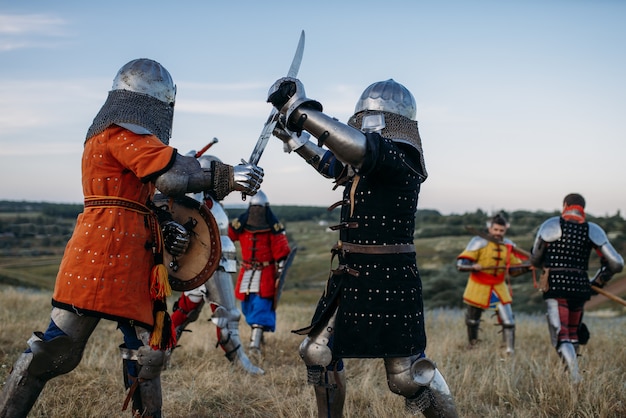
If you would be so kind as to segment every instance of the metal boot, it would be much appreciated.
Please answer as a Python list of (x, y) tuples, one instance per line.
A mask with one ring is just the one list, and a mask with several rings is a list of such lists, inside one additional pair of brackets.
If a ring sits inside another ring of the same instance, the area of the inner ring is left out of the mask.
[(414, 415), (421, 413), (427, 418), (457, 418), (458, 416), (453, 398), (445, 380), (437, 368), (435, 369), (433, 378), (429, 385), (424, 387), (412, 398), (406, 398), (406, 410)]

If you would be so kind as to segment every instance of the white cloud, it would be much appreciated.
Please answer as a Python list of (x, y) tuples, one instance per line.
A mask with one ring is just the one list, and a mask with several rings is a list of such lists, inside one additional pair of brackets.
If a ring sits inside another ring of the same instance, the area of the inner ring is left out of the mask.
[(6, 52), (24, 49), (43, 48), (53, 48), (57, 46), (59, 38), (66, 36), (67, 21), (52, 15), (40, 14), (0, 14), (0, 52)]
[(62, 35), (67, 22), (63, 19), (51, 15), (41, 14), (24, 14), (22, 15), (0, 14), (0, 35), (27, 35), (36, 34), (49, 36), (52, 35)]

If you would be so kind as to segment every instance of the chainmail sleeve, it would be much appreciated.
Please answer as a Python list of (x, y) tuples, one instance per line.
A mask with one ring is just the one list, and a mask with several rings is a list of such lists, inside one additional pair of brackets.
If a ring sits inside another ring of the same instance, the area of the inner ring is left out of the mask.
[(215, 194), (216, 200), (221, 201), (234, 189), (234, 171), (233, 166), (215, 161), (212, 163), (213, 173), (213, 187)]

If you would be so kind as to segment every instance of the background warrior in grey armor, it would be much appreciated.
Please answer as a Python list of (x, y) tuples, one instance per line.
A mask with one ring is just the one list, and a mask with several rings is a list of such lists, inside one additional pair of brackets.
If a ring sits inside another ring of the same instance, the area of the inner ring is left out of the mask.
[(80, 363), (87, 341), (101, 319), (115, 320), (123, 334), (125, 342), (120, 347), (123, 360), (124, 380), (129, 391), (123, 409), (132, 401), (132, 416), (161, 417), (162, 400), (160, 375), (166, 351), (175, 341), (170, 332), (165, 300), (168, 288), (161, 273), (163, 248), (174, 254), (185, 253), (189, 240), (182, 226), (171, 220), (160, 224), (156, 208), (151, 200), (157, 187), (166, 196), (181, 196), (190, 192), (213, 191), (219, 199), (234, 190), (254, 196), (263, 178), (263, 170), (253, 165), (231, 166), (215, 162), (208, 168), (202, 168), (196, 159), (180, 155), (168, 144), (171, 135), (176, 88), (168, 71), (156, 61), (138, 58), (126, 64), (118, 71), (107, 99), (87, 133), (82, 160), (82, 178), (85, 208), (78, 218), (74, 232), (65, 250), (55, 285), (50, 324), (45, 332), (35, 332), (27, 342), (28, 348), (16, 361), (0, 396), (0, 418), (26, 417), (48, 380), (71, 371)]
[[(197, 320), (205, 302), (209, 305), (212, 312), (211, 321), (217, 326), (217, 344), (224, 350), (226, 358), (252, 374), (264, 374), (263, 370), (251, 363), (242, 346), (239, 333), (239, 325), (241, 314), (236, 305), (234, 294), (234, 289), (231, 275), (237, 272), (236, 250), (235, 245), (228, 235), (228, 229), (229, 219), (221, 203), (216, 200), (213, 193), (209, 192), (192, 194), (194, 199), (207, 205), (218, 224), (221, 242), (221, 255), (219, 267), (207, 282), (197, 288), (183, 292), (178, 300), (174, 304), (172, 316), (172, 323), (176, 330), (177, 338), (179, 340), (188, 324)], [(198, 159), (202, 167), (209, 167), (213, 161), (221, 162), (217, 157), (202, 155)], [(191, 151), (187, 155), (195, 155), (196, 151)]]
[[(584, 304), (593, 293), (591, 285), (601, 288), (609, 281), (614, 274), (623, 270), (624, 261), (611, 244), (604, 230), (596, 224), (585, 220), (585, 200), (581, 195), (573, 193), (564, 197), (562, 215), (550, 218), (539, 227), (531, 253), (530, 261), (534, 266), (543, 268), (539, 288), (543, 295), (547, 309), (547, 318), (552, 344), (570, 372), (571, 380), (576, 383), (581, 380), (577, 358), (580, 344), (585, 344), (588, 335), (582, 321)], [(592, 249), (600, 256), (601, 266), (590, 283), (587, 272), (589, 260)]]
[[(302, 83), (295, 78), (281, 78), (270, 88), (268, 100), (280, 111), (283, 124), (273, 131), (284, 143), (286, 152), (294, 151), (324, 176), (331, 178), (344, 187), (343, 199), (335, 205), (341, 207), (341, 223), (331, 228), (339, 231), (340, 238), (333, 250), (333, 259), (338, 258), (338, 265), (333, 269), (310, 326), (295, 332), (307, 335), (300, 347), (300, 354), (306, 364), (308, 381), (314, 385), (319, 417), (338, 417), (342, 415), (346, 385), (342, 358), (384, 358), (389, 389), (405, 398), (407, 409), (416, 414), (421, 412), (428, 417), (457, 417), (456, 408), (445, 380), (433, 362), (425, 357), (426, 340), (421, 284), (413, 242), (415, 216), (420, 186), (427, 176), (417, 124), (415, 99), (405, 87), (391, 79), (373, 84), (366, 89), (357, 103), (355, 113), (346, 125), (323, 113), (321, 104), (306, 97)], [(318, 144), (311, 143), (305, 131), (317, 138)]]

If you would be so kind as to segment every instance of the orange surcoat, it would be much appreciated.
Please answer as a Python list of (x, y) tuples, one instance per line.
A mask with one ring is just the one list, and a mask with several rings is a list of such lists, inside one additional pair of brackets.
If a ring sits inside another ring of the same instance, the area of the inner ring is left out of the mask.
[[(86, 314), (114, 320), (124, 320), (151, 328), (154, 322), (152, 309), (153, 305), (149, 290), (150, 273), (155, 263), (151, 245), (154, 241), (146, 213), (132, 208), (112, 206), (85, 207), (83, 213), (79, 214), (73, 234), (66, 247), (56, 280), (52, 305)], [(155, 190), (153, 178), (167, 169), (175, 156), (177, 150), (162, 143), (157, 137), (150, 135), (139, 135), (113, 124), (103, 132), (86, 140), (82, 160), (82, 186), (85, 199), (99, 197), (145, 205)]]

